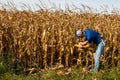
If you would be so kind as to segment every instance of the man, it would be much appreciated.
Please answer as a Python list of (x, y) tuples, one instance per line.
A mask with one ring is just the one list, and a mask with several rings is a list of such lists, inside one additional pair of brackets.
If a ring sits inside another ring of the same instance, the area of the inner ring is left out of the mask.
[(92, 46), (90, 45), (96, 44), (97, 46), (95, 53), (94, 59), (95, 61), (94, 68), (94, 72), (97, 72), (99, 70), (100, 66), (101, 63), (100, 58), (103, 54), (104, 52), (105, 42), (102, 36), (101, 35), (101, 34), (94, 30), (88, 29), (84, 31), (80, 30), (77, 30), (76, 33), (76, 38), (85, 38), (85, 41), (80, 43), (81, 44), (77, 47), (82, 48), (88, 48)]

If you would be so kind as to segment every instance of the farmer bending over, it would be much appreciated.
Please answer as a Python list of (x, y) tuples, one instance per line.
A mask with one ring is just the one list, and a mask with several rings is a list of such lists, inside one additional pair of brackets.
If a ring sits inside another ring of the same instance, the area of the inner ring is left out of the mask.
[(75, 32), (77, 38), (85, 38), (85, 41), (78, 44), (81, 44), (77, 47), (82, 48), (88, 48), (93, 44), (97, 44), (97, 48), (96, 49), (94, 58), (95, 62), (94, 67), (94, 72), (97, 72), (99, 70), (101, 62), (100, 60), (101, 54), (102, 56), (104, 52), (105, 42), (103, 38), (100, 33), (99, 33), (96, 31), (89, 29), (84, 30), (86, 31), (77, 30), (76, 33)]

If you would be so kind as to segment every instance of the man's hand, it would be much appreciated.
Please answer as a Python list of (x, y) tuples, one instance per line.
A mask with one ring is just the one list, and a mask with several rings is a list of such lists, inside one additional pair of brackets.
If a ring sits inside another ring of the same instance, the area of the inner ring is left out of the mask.
[(79, 48), (83, 48), (82, 44), (81, 46), (80, 44)]
[(87, 42), (89, 41), (86, 41), (82, 42), (78, 43), (80, 44), (76, 44), (73, 46), (80, 48), (84, 49), (82, 48), (88, 48), (92, 45), (89, 43)]
[(80, 48), (84, 47), (83, 46), (79, 44), (75, 44), (74, 46)]

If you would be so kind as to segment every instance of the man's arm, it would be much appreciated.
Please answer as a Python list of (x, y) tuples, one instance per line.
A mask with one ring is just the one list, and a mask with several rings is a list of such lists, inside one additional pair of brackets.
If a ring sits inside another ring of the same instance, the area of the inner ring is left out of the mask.
[(88, 41), (86, 41), (81, 43), (80, 44), (80, 48), (88, 48), (93, 44), (88, 43)]
[(85, 44), (87, 45), (81, 45), (81, 48), (88, 48), (92, 45), (89, 43)]
[(85, 45), (89, 42), (87, 41), (85, 41), (78, 44), (82, 45)]

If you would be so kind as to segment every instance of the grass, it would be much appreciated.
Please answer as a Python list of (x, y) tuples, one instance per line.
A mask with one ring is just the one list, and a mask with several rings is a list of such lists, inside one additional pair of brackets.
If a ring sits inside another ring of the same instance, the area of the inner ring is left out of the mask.
[(72, 72), (68, 75), (57, 75), (54, 71), (54, 70), (49, 71), (42, 73), (40, 74), (42, 75), (34, 74), (33, 74), (25, 76), (21, 74), (22, 75), (18, 75), (12, 74), (9, 72), (7, 72), (3, 74), (0, 76), (0, 80), (96, 80), (94, 79), (101, 80), (119, 80), (120, 78), (119, 74), (120, 76), (120, 71), (115, 69), (111, 69), (110, 71), (108, 70), (109, 71), (102, 73), (104, 72), (100, 72), (96, 74), (92, 73), (86, 73), (88, 74), (82, 73), (80, 73), (80, 72), (76, 70), (77, 71)]
[[(0, 64), (0, 80), (119, 80), (120, 78), (120, 68), (117, 68), (113, 67), (115, 68), (106, 69), (102, 70), (97, 73), (93, 73), (92, 71), (87, 72), (83, 72), (81, 68), (71, 68), (71, 69), (70, 73), (65, 75), (65, 74), (58, 75), (57, 72), (59, 70), (51, 69), (46, 69), (46, 70), (44, 69), (38, 72), (33, 74), (29, 74), (27, 75), (21, 74), (17, 75), (17, 74), (7, 69), (6, 65), (2, 64)], [(63, 71), (63, 69), (60, 70)]]

